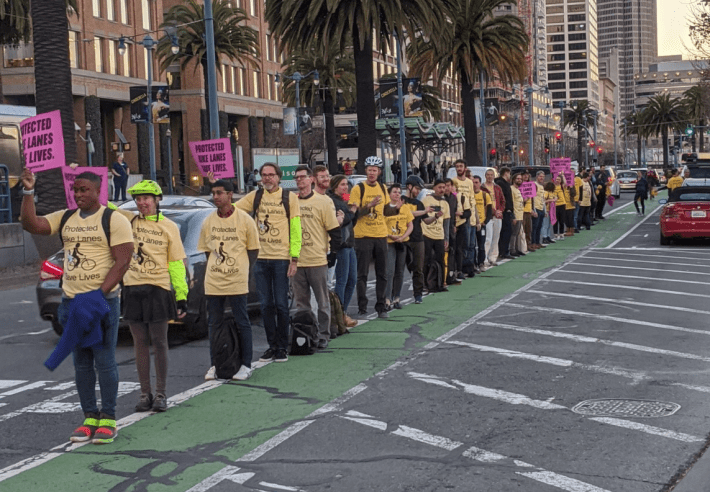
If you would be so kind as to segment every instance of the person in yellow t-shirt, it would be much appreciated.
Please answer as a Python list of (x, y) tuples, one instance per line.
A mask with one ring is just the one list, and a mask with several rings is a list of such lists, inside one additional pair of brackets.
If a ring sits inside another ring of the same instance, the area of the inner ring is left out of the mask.
[(396, 309), (401, 309), (400, 296), (403, 281), (407, 248), (406, 244), (413, 229), (413, 222), (414, 218), (411, 207), (403, 203), (401, 185), (395, 183), (389, 187), (390, 202), (389, 206), (397, 210), (397, 214), (386, 217), (388, 236), (387, 282), (385, 294), (385, 301), (387, 310)]
[(591, 215), (592, 195), (593, 193), (591, 183), (591, 176), (588, 172), (583, 173), (581, 178), (582, 184), (579, 188), (579, 209), (577, 221), (577, 224), (580, 229), (585, 226), (587, 230), (591, 230)]
[[(260, 246), (259, 233), (254, 221), (247, 213), (233, 205), (233, 184), (226, 180), (217, 180), (212, 186), (211, 194), (217, 210), (208, 216), (203, 223), (198, 242), (197, 250), (205, 253), (207, 257), (204, 284), (207, 306), (210, 341), (215, 337), (217, 332), (230, 326), (222, 322), (224, 317), (225, 303), (229, 303), (238, 329), (241, 364), (237, 373), (231, 376), (234, 380), (247, 380), (252, 374), (251, 363), (253, 354), (251, 325), (247, 310), (247, 295), (249, 291), (250, 269), (256, 264)], [(210, 353), (211, 367), (204, 379), (213, 379), (217, 378), (214, 355), (216, 349), (210, 342)]]
[[(520, 250), (533, 252), (537, 249), (532, 246), (532, 235), (533, 213), (533, 198), (528, 198), (524, 200), (523, 234), (520, 237)], [(522, 177), (523, 183), (530, 182), (531, 176), (528, 170), (522, 171)]]
[(389, 318), (385, 303), (387, 259), (387, 239), (388, 234), (385, 216), (397, 213), (390, 207), (386, 207), (390, 202), (389, 196), (383, 184), (378, 181), (382, 173), (383, 162), (378, 156), (370, 156), (365, 159), (365, 165), (367, 180), (352, 188), (348, 204), (351, 211), (357, 215), (357, 222), (354, 228), (354, 239), (358, 273), (357, 287), (358, 313), (361, 317), (367, 314), (368, 299), (367, 294), (367, 280), (371, 260), (375, 260), (376, 292), (376, 301), (375, 308), (379, 318)]
[(308, 165), (299, 165), (295, 171), (295, 178), (299, 193), (299, 205), (303, 230), (303, 239), (298, 269), (292, 280), (294, 300), (297, 311), (311, 311), (311, 290), (318, 304), (317, 315), (318, 338), (317, 349), (326, 349), (330, 339), (338, 336), (337, 325), (331, 327), (331, 312), (327, 281), (328, 273), (328, 251), (336, 255), (342, 244), (340, 225), (337, 219), (335, 206), (333, 200), (313, 190), (313, 172)]
[(545, 171), (537, 171), (535, 178), (536, 194), (533, 198), (533, 212), (532, 236), (531, 238), (532, 242), (531, 246), (537, 249), (545, 248), (546, 246), (542, 244), (542, 238), (541, 233), (546, 215), (544, 197), (545, 191), (544, 193)]
[(260, 171), (263, 188), (252, 191), (234, 205), (255, 218), (259, 235), (259, 254), (253, 270), (256, 287), (260, 299), (262, 319), (269, 347), (260, 358), (260, 362), (284, 362), (288, 360), (287, 350), (289, 342), (290, 323), (288, 295), (289, 291), (289, 281), (296, 273), (301, 249), (302, 231), (299, 201), (295, 193), (285, 191), (279, 185), (283, 172), (277, 164), (269, 162), (262, 165)]
[(667, 183), (667, 188), (670, 196), (674, 190), (682, 185), (684, 181), (683, 177), (679, 176), (677, 168), (671, 171), (671, 177)]
[[(168, 368), (168, 321), (185, 317), (187, 310), (187, 296), (188, 290), (184, 260), (186, 256), (177, 225), (159, 212), (159, 201), (162, 197), (162, 190), (156, 182), (144, 179), (128, 190), (138, 209), (138, 215), (123, 209), (116, 209), (131, 222), (135, 248), (132, 261), (124, 278), (124, 318), (128, 321), (134, 344), (134, 350), (141, 393), (135, 411), (140, 412), (150, 411), (163, 412), (167, 410), (166, 388)], [(151, 344), (153, 349), (156, 376), (155, 397), (151, 391), (150, 357)]]
[(521, 251), (519, 237), (523, 234), (524, 206), (524, 201), (518, 187), (522, 184), (522, 174), (517, 174), (512, 177), (511, 191), (513, 206), (513, 226), (509, 246), (510, 255), (514, 257), (522, 256), (527, 253)]
[(493, 200), (489, 192), (482, 188), (481, 176), (474, 176), (473, 179), (474, 190), (475, 210), (477, 217), (477, 224), (475, 228), (476, 244), (474, 260), (476, 272), (477, 274), (486, 270), (484, 263), (486, 259), (486, 237), (487, 225), (493, 218)]
[(542, 228), (540, 235), (544, 244), (553, 244), (556, 242), (553, 238), (554, 232), (553, 234), (552, 214), (556, 212), (556, 205), (557, 195), (555, 191), (556, 187), (554, 182), (550, 181), (543, 185), (544, 191), (545, 215)]
[[(466, 267), (470, 276), (474, 276), (476, 267), (473, 262), (469, 265), (467, 259), (471, 258), (476, 258), (476, 228), (478, 216), (472, 212), (469, 221), (461, 231), (457, 230), (456, 239), (458, 244), (460, 233), (463, 232), (465, 241), (464, 248), (464, 255), (457, 255), (462, 258), (462, 262), (466, 259), (467, 266)], [(456, 172), (456, 176), (453, 180), (459, 194), (465, 194), (472, 209), (475, 206), (473, 180), (467, 176), (470, 172), (464, 159), (459, 159), (454, 162)], [(465, 275), (458, 275), (459, 280)], [(462, 269), (464, 268), (462, 263)]]
[(564, 223), (566, 215), (566, 195), (564, 191), (564, 177), (561, 172), (554, 180), (555, 186), (555, 192), (556, 200), (555, 204), (557, 221), (553, 227), (556, 240), (564, 238)]
[[(432, 207), (433, 212), (426, 215), (436, 219), (432, 222), (422, 221), (422, 232), (424, 237), (425, 251), (425, 269), (424, 274), (429, 292), (439, 292), (449, 290), (444, 286), (445, 258), (445, 253), (448, 248), (450, 212), (449, 206), (444, 196), (446, 184), (443, 180), (437, 179), (433, 187), (433, 194), (425, 196), (421, 203), (426, 207)], [(428, 274), (434, 263), (438, 264), (439, 274), (435, 276)]]
[[(85, 420), (74, 432), (70, 438), (72, 442), (112, 443), (116, 435), (116, 403), (118, 388), (118, 371), (115, 354), (120, 313), (119, 284), (128, 269), (133, 251), (133, 240), (130, 223), (122, 215), (110, 211), (100, 204), (99, 199), (102, 177), (90, 172), (83, 172), (76, 177), (73, 187), (74, 197), (78, 211), (61, 210), (39, 218), (36, 214), (34, 202), (35, 175), (26, 168), (20, 177), (24, 189), (20, 216), (23, 228), (31, 233), (46, 236), (60, 234), (64, 247), (64, 272), (62, 282), (62, 300), (58, 310), (58, 319), (64, 332), (57, 347), (45, 364), (50, 369), (55, 369), (69, 353), (73, 352), (77, 390)], [(98, 407), (95, 388), (97, 373), (101, 396), (101, 412)], [(86, 347), (80, 345), (91, 340), (95, 343)], [(84, 311), (81, 315), (75, 312), (78, 306)], [(91, 336), (86, 337), (87, 328), (91, 330)]]
[(447, 285), (454, 285), (462, 281), (466, 278), (463, 272), (463, 267), (464, 261), (468, 252), (468, 242), (470, 237), (471, 225), (470, 226), (471, 217), (474, 213), (474, 203), (470, 200), (473, 196), (473, 191), (469, 194), (464, 186), (464, 191), (458, 189), (457, 183), (464, 185), (465, 181), (452, 179), (450, 183), (446, 182), (447, 189), (445, 194), (449, 195), (453, 194), (456, 198), (457, 207), (454, 214), (456, 231), (454, 248), (448, 248), (454, 251), (454, 256), (448, 258), (449, 268), (449, 278), (447, 278)]

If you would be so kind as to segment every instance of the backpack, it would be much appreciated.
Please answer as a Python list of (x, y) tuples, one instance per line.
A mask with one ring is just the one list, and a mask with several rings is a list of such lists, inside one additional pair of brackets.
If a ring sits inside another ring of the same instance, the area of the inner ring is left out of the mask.
[(433, 261), (426, 266), (426, 271), (425, 284), (427, 289), (431, 292), (438, 292), (442, 290), (443, 286), (443, 272), (440, 264), (436, 261)]
[(316, 319), (312, 311), (299, 311), (291, 318), (291, 325), (292, 331), (290, 345), (290, 355), (311, 355), (315, 353), (317, 349), (318, 336), (318, 332)]
[(329, 294), (331, 318), (331, 326), (337, 326), (339, 336), (349, 332), (345, 324), (344, 319), (344, 313), (342, 305), (338, 296), (334, 292), (329, 290)]
[[(107, 207), (104, 211), (102, 215), (101, 221), (101, 225), (107, 239), (108, 246), (111, 246), (111, 240), (110, 223), (111, 217), (114, 211)], [(72, 215), (80, 209), (72, 209), (70, 210), (66, 210), (62, 216), (59, 227), (59, 236), (63, 249), (64, 244), (62, 235), (62, 231), (67, 222)]]
[[(253, 216), (254, 220), (258, 222), (258, 210), (264, 194), (264, 188), (261, 187), (256, 190), (253, 203)], [(289, 239), (290, 237), (290, 229), (291, 225), (290, 220), (290, 214), (289, 193), (287, 190), (282, 188), (282, 204), (284, 207), (289, 229)]]
[[(363, 203), (363, 199), (365, 191), (365, 186), (363, 182), (359, 182), (358, 185), (360, 192), (360, 203), (359, 207), (362, 208)], [(380, 186), (383, 193), (383, 204), (386, 199), (388, 195), (388, 194), (384, 185), (382, 182), (377, 182)]]
[(216, 377), (219, 379), (231, 379), (238, 371), (241, 366), (240, 347), (238, 333), (238, 328), (233, 317), (225, 317), (222, 321), (213, 331), (210, 338), (210, 345), (212, 348)]

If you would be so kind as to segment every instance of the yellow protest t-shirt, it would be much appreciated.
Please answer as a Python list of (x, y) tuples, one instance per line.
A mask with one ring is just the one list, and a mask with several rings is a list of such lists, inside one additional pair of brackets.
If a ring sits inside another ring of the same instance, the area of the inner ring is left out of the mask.
[[(290, 246), (289, 225), (285, 208), (282, 202), (282, 189), (278, 187), (273, 193), (264, 189), (258, 212), (255, 217), (259, 235), (260, 246), (259, 259), (281, 259), (290, 260), (289, 244)], [(251, 192), (237, 202), (235, 206), (248, 214), (252, 214), (256, 190)], [(289, 205), (291, 218), (300, 216), (299, 202), (298, 197), (295, 193), (289, 192)]]
[[(457, 198), (460, 210), (464, 212), (467, 210), (471, 210), (471, 202), (469, 198), (465, 193), (459, 192)], [(464, 219), (460, 216), (456, 216), (455, 226), (458, 227), (466, 223), (466, 219)]]
[(364, 207), (377, 196), (383, 197), (380, 203), (375, 207), (368, 214), (358, 217), (357, 222), (354, 228), (354, 238), (370, 237), (375, 238), (382, 238), (387, 236), (387, 226), (384, 214), (384, 206), (390, 203), (389, 195), (380, 183), (376, 183), (372, 186), (363, 181), (364, 189), (364, 196), (361, 197), (361, 186), (353, 186), (348, 204), (360, 207)]
[[(551, 200), (557, 197), (557, 193), (553, 192), (544, 191), (544, 201)], [(550, 206), (555, 206), (557, 205), (553, 202), (552, 202), (548, 204), (547, 203), (546, 210), (549, 214)]]
[(564, 187), (565, 203), (565, 209), (567, 210), (571, 210), (575, 209), (575, 202), (572, 198), (571, 196), (570, 187)]
[[(74, 298), (77, 294), (84, 293), (99, 289), (109, 271), (116, 264), (111, 252), (112, 246), (129, 243), (133, 244), (133, 238), (130, 224), (124, 216), (118, 213), (112, 213), (110, 223), (111, 245), (109, 245), (101, 223), (103, 214), (106, 207), (101, 206), (99, 210), (86, 218), (82, 218), (80, 210), (75, 211), (66, 222), (62, 231), (58, 230), (65, 210), (57, 211), (46, 216), (51, 228), (51, 234), (61, 234), (64, 244), (64, 270), (62, 286), (64, 296), (68, 298)], [(119, 287), (115, 286), (114, 291)]]
[(679, 187), (683, 184), (684, 180), (683, 178), (679, 176), (675, 176), (670, 178), (667, 183), (667, 188), (669, 191), (673, 191), (674, 189)]
[(529, 198), (524, 200), (524, 212), (527, 213), (531, 213), (532, 211), (532, 198)]
[(221, 218), (216, 211), (209, 215), (203, 223), (197, 247), (198, 251), (208, 252), (209, 256), (205, 276), (204, 286), (206, 295), (243, 295), (249, 293), (249, 260), (247, 250), (259, 250), (260, 246), (259, 234), (257, 226), (253, 219), (244, 211), (237, 209), (229, 217)]
[(339, 224), (337, 220), (335, 206), (330, 197), (312, 192), (308, 198), (299, 198), (299, 204), (301, 216), (302, 232), (302, 244), (298, 267), (313, 267), (327, 265), (327, 255), (329, 248), (329, 238), (328, 231), (338, 228)]
[[(473, 204), (475, 200), (474, 197), (474, 188), (472, 180), (468, 178), (464, 178), (463, 180), (459, 180), (457, 176), (456, 178), (452, 178), (453, 183), (456, 185), (458, 192), (466, 195), (468, 199), (470, 204)], [(472, 215), (470, 219), (470, 224), (475, 225), (476, 221), (475, 217)]]
[(485, 222), (486, 218), (486, 207), (491, 203), (491, 199), (490, 194), (482, 191), (474, 193), (476, 210), (478, 214), (479, 219), (481, 223)]
[(544, 187), (535, 181), (537, 192), (536, 196), (533, 199), (533, 205), (536, 210), (543, 210), (544, 206), (545, 194)]
[(579, 201), (580, 193), (581, 195), (580, 191), (583, 185), (583, 181), (580, 176), (575, 176), (574, 184), (576, 192), (576, 194), (575, 201)]
[(583, 181), (582, 186), (583, 191), (582, 195), (582, 199), (579, 206), (591, 206), (591, 197), (592, 191), (591, 184), (587, 181)]
[(513, 200), (513, 204), (514, 220), (523, 220), (524, 216), (524, 203), (521, 192), (519, 190), (516, 186), (511, 186), (511, 192)]
[[(423, 220), (421, 224), (423, 235), (434, 240), (445, 240), (444, 224), (444, 220), (450, 218), (450, 210), (446, 199), (438, 200), (432, 195), (428, 195), (421, 201), (426, 209), (428, 206), (441, 207), (443, 215), (430, 224), (426, 224)], [(428, 214), (429, 217), (433, 217), (436, 215), (435, 211)]]
[(556, 206), (559, 206), (566, 205), (566, 199), (564, 191), (563, 191), (561, 186), (557, 185), (555, 187), (555, 194), (557, 197)]
[[(403, 204), (399, 209), (396, 215), (385, 217), (388, 231), (388, 235), (401, 236), (406, 232), (409, 223), (413, 221), (414, 219), (412, 212), (412, 207), (416, 207), (413, 205)], [(392, 244), (394, 241), (388, 237), (387, 242)], [(409, 236), (403, 241), (404, 242), (409, 241)]]
[(123, 279), (124, 285), (154, 285), (169, 291), (172, 287), (168, 266), (169, 262), (183, 260), (186, 256), (177, 224), (161, 215), (159, 221), (150, 219), (118, 209), (125, 216), (130, 215), (134, 244), (134, 253), (128, 270)]

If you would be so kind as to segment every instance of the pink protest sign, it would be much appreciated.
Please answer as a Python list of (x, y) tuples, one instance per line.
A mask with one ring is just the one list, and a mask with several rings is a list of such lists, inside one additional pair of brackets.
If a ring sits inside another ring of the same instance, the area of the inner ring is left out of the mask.
[(524, 182), (520, 185), (519, 190), (524, 200), (525, 199), (534, 198), (537, 194), (537, 185), (533, 182)]
[(229, 138), (218, 139), (194, 142), (189, 142), (190, 151), (202, 176), (206, 178), (209, 172), (213, 172), (216, 179), (231, 178), (235, 177), (234, 170), (234, 166)]
[(559, 172), (563, 172), (571, 168), (571, 158), (551, 158), (550, 161), (550, 168), (551, 172), (555, 177)]
[(565, 180), (567, 186), (570, 187), (574, 185), (575, 178), (575, 174), (573, 171), (569, 170), (565, 170), (564, 172), (564, 176)]
[(556, 207), (554, 203), (551, 203), (549, 209), (550, 222), (553, 226), (557, 221), (556, 212)]
[(101, 184), (99, 198), (100, 203), (105, 206), (108, 202), (108, 169), (104, 167), (78, 167), (74, 168), (67, 166), (63, 166), (62, 169), (65, 193), (68, 209), (74, 209), (78, 208), (74, 198), (73, 186), (77, 176), (85, 172), (90, 172), (97, 175), (101, 178)]
[(23, 120), (20, 126), (23, 143), (23, 148), (26, 168), (35, 173), (65, 166), (65, 154), (60, 110), (42, 114)]

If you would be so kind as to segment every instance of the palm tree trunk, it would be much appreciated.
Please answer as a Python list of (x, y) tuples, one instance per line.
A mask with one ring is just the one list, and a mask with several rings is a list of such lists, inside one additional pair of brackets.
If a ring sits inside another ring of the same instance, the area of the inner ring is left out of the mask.
[[(75, 139), (71, 70), (69, 60), (68, 27), (66, 4), (64, 0), (32, 0), (31, 8), (32, 12), (35, 73), (35, 103), (38, 115), (59, 109), (61, 115), (66, 164), (77, 161), (77, 149)], [(46, 214), (66, 207), (62, 175), (59, 169), (46, 171), (37, 176), (37, 210), (39, 214)]]
[(482, 162), (478, 151), (477, 126), (475, 104), (474, 86), (469, 82), (465, 73), (461, 71), (461, 87), (462, 109), (465, 138), (464, 158), (467, 162), (469, 166), (481, 166)]
[(583, 140), (582, 127), (578, 122), (577, 129), (577, 152), (578, 166), (585, 166), (585, 156), (583, 152), (586, 151), (586, 148), (583, 148)]
[(662, 130), (662, 134), (663, 156), (663, 165), (664, 169), (668, 169), (669, 167), (668, 141), (668, 131), (665, 126)]
[(338, 174), (337, 144), (336, 139), (336, 135), (334, 121), (334, 103), (332, 93), (328, 88), (325, 91), (323, 103), (325, 123), (326, 141), (328, 160), (327, 164), (330, 174), (334, 175)]
[(642, 150), (643, 146), (642, 137), (639, 132), (639, 134), (637, 134), (637, 154), (638, 158), (637, 162), (637, 166), (641, 168), (643, 160), (642, 155)]
[(705, 120), (701, 119), (699, 122), (700, 129), (699, 132), (699, 141), (698, 152), (703, 152), (704, 150), (704, 137), (706, 129), (704, 128), (705, 124)]
[[(356, 107), (358, 126), (358, 156), (357, 171), (361, 174), (365, 174), (364, 161), (368, 156), (376, 155), (377, 149), (377, 135), (375, 123), (375, 116), (376, 112), (374, 88), (374, 78), (372, 62), (373, 39), (371, 34), (361, 33), (367, 37), (362, 40), (360, 30), (355, 28), (353, 32), (354, 56), (356, 79), (357, 100)], [(364, 40), (363, 48), (360, 42)], [(406, 162), (401, 164), (405, 166)]]

